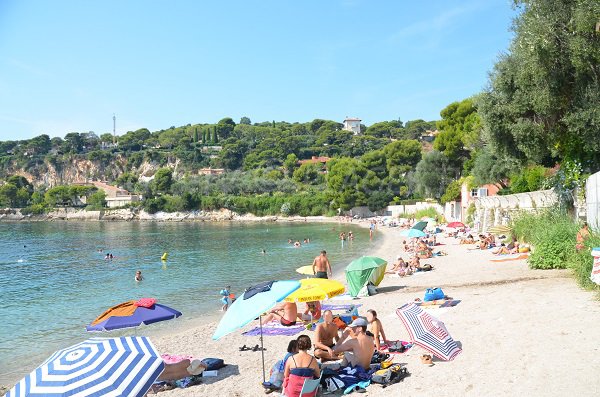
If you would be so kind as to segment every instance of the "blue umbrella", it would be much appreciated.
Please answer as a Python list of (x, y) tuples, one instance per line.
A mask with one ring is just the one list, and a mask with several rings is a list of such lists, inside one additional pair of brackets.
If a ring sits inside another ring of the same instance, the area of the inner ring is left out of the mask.
[(402, 231), (400, 234), (400, 235), (405, 237), (414, 238), (425, 237), (427, 234), (420, 230), (411, 228), (412, 229), (407, 229)]
[[(227, 310), (225, 314), (219, 323), (215, 332), (212, 338), (216, 340), (244, 326), (272, 308), (301, 286), (299, 281), (287, 280), (289, 281), (272, 281), (264, 283), (248, 288), (242, 296), (238, 297), (232, 305)], [(263, 382), (265, 377), (264, 364), (264, 351), (262, 351), (263, 338), (261, 324), (260, 333), (260, 337), (263, 366)]]
[(120, 338), (93, 338), (56, 352), (41, 365), (15, 385), (6, 396), (9, 397), (26, 396), (144, 396), (150, 388), (152, 384), (164, 370), (165, 364), (148, 338), (144, 337), (122, 337)]
[[(158, 322), (173, 319), (182, 315), (182, 313), (167, 306), (155, 303), (150, 307), (136, 307), (134, 301), (123, 303), (112, 308), (103, 313), (100, 318), (107, 318), (100, 322), (95, 321), (85, 328), (88, 331), (109, 331), (117, 329), (135, 327), (143, 324), (147, 325)], [(122, 309), (124, 305), (131, 305), (133, 313), (127, 316), (111, 315), (110, 311), (116, 308)]]

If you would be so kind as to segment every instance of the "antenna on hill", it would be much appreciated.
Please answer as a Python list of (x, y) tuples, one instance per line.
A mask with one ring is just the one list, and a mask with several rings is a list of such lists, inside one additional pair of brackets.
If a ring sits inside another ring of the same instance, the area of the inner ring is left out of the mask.
[(114, 113), (113, 114), (113, 145), (117, 144), (116, 143), (116, 117)]

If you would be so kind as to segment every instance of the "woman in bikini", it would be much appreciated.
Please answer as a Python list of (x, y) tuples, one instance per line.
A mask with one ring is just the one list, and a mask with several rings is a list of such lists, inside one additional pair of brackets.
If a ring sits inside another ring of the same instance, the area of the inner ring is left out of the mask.
[[(310, 337), (306, 335), (302, 335), (297, 338), (298, 343), (297, 345), (299, 352), (288, 359), (285, 365), (283, 387), (285, 396), (290, 397), (299, 397), (305, 380), (308, 379), (315, 379), (320, 377), (320, 370), (317, 361), (314, 356), (307, 352), (311, 349), (312, 343)], [(314, 394), (302, 394), (307, 397), (316, 395), (316, 389)]]

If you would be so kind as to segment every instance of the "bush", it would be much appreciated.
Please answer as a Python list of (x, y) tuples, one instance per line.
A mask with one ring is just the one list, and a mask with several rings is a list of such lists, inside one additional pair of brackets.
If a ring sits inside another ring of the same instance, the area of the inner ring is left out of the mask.
[(586, 249), (579, 251), (575, 249), (577, 233), (580, 227), (563, 211), (552, 209), (537, 213), (522, 213), (514, 222), (514, 232), (517, 238), (533, 245), (534, 249), (529, 258), (529, 266), (534, 269), (572, 269), (576, 279), (581, 286), (587, 288), (599, 288), (589, 280), (593, 263), (590, 253), (591, 248), (600, 246), (600, 235), (592, 233), (586, 241)]

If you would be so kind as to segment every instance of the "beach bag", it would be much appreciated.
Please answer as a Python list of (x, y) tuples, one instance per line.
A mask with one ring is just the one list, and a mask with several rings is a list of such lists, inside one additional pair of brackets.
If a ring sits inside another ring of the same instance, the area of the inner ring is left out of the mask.
[(389, 385), (403, 380), (408, 374), (406, 368), (402, 368), (400, 363), (396, 363), (385, 369), (381, 369), (372, 374), (371, 382), (384, 385)]
[(225, 366), (224, 361), (223, 359), (213, 358), (206, 358), (201, 361), (206, 367), (206, 371), (208, 371), (217, 370), (222, 368)]
[(283, 360), (278, 360), (273, 366), (270, 373), (269, 383), (274, 386), (278, 388), (281, 388), (284, 380), (284, 373), (283, 369), (284, 365), (283, 364)]
[(386, 360), (390, 357), (390, 354), (384, 353), (382, 353), (376, 350), (373, 354), (370, 364), (377, 364), (382, 362)]
[(337, 391), (345, 387), (343, 382), (339, 377), (335, 376), (329, 376), (331, 377), (324, 378), (321, 384), (324, 390), (328, 392), (328, 393), (332, 393)]
[(370, 283), (368, 284), (367, 285), (367, 291), (369, 296), (372, 296), (377, 294), (377, 289), (375, 285)]
[(425, 302), (444, 299), (445, 295), (441, 288), (431, 288), (427, 289), (424, 296), (424, 300)]

